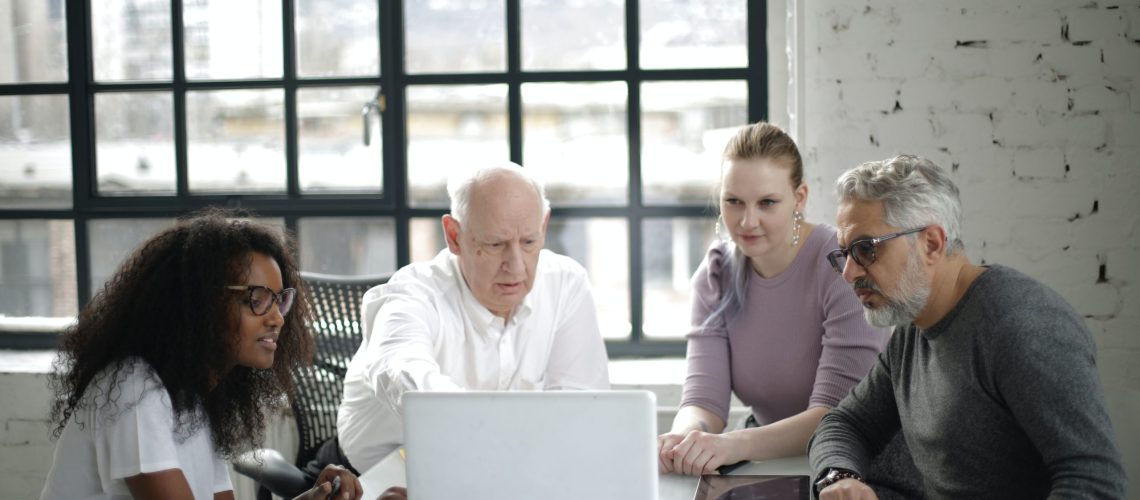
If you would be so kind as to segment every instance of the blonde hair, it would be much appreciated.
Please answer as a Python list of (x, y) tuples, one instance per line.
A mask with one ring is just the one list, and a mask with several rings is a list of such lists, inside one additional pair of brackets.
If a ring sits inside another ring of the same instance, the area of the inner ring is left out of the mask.
[[(790, 136), (777, 126), (766, 122), (757, 122), (743, 127), (730, 139), (724, 150), (723, 161), (756, 160), (764, 159), (777, 161), (791, 168), (790, 177), (793, 188), (798, 188), (803, 183), (803, 165), (802, 158), (797, 146)], [(722, 325), (743, 308), (747, 297), (747, 288), (750, 266), (745, 255), (733, 244), (729, 241), (724, 263), (724, 273), (729, 276), (729, 282), (714, 310), (704, 322), (701, 328), (707, 328), (718, 323)]]
[(727, 161), (765, 159), (787, 161), (792, 170), (791, 177), (793, 188), (798, 187), (803, 181), (803, 164), (801, 155), (795, 142), (781, 128), (766, 122), (758, 122), (743, 127), (730, 139), (725, 148), (723, 160)]

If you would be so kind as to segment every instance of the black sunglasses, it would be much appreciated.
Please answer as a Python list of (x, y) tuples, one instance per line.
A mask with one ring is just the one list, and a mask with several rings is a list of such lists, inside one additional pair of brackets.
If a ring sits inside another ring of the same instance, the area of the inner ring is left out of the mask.
[(248, 295), (244, 301), (249, 307), (253, 314), (259, 316), (266, 314), (274, 303), (276, 303), (281, 316), (285, 316), (291, 308), (293, 304), (296, 291), (294, 288), (288, 288), (282, 289), (280, 293), (275, 293), (267, 287), (259, 285), (229, 285), (224, 288), (229, 290), (244, 291), (248, 291)]
[(831, 251), (826, 255), (834, 270), (839, 273), (843, 272), (848, 254), (858, 264), (864, 268), (868, 267), (876, 261), (876, 248), (879, 244), (898, 237), (918, 232), (926, 229), (931, 226), (922, 227), (872, 238), (864, 239), (853, 242), (846, 248), (842, 248)]

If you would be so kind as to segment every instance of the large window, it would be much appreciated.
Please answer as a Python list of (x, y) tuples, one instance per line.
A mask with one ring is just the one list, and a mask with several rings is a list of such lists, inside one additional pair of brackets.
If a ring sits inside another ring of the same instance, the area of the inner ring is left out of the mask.
[(757, 0), (442, 0), (420, 1), (354, 0), (8, 0), (0, 9), (0, 194), (0, 347), (48, 346), (133, 247), (186, 211), (210, 205), (241, 206), (296, 233), (304, 270), (347, 275), (389, 272), (411, 261), (429, 259), (443, 247), (438, 219), (446, 210), (446, 179), (458, 167), (503, 160), (519, 162), (545, 181), (554, 209), (546, 245), (581, 262), (589, 271), (603, 331), (612, 356), (681, 354), (689, 319), (689, 280), (713, 236), (711, 203), (723, 144), (736, 127), (766, 117), (765, 5)]

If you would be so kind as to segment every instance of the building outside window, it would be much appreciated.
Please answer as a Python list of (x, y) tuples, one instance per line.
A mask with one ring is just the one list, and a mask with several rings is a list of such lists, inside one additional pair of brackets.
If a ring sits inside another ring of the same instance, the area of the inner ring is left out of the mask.
[(689, 320), (689, 279), (714, 236), (712, 202), (724, 144), (739, 125), (766, 118), (765, 5), (757, 0), (499, 0), (445, 0), (390, 2), (378, 0), (88, 0), (11, 0), (0, 8), (0, 242), (0, 347), (51, 346), (55, 335), (103, 285), (131, 249), (187, 211), (210, 205), (240, 206), (297, 234), (303, 270), (346, 275), (386, 273), (412, 261), (429, 259), (444, 247), (438, 218), (447, 211), (446, 179), (461, 168), (505, 160), (518, 162), (544, 180), (554, 208), (546, 246), (576, 259), (589, 270), (603, 333), (613, 355), (681, 355)]

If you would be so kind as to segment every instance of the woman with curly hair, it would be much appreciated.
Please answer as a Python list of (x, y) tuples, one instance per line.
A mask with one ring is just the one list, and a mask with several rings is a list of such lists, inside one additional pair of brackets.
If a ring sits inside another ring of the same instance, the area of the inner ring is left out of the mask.
[[(233, 499), (227, 460), (257, 444), (265, 427), (265, 410), (279, 407), (292, 387), (292, 367), (311, 359), (312, 340), (302, 320), (308, 313), (298, 269), (289, 246), (279, 231), (258, 223), (232, 218), (247, 215), (212, 208), (185, 219), (148, 240), (124, 262), (115, 275), (79, 314), (78, 323), (63, 334), (52, 382), (56, 395), (51, 414), (59, 440), (42, 498)], [(298, 498), (326, 498), (339, 477), (341, 498), (358, 498), (362, 492), (358, 479), (344, 468), (332, 465), (322, 471), (315, 487)]]

